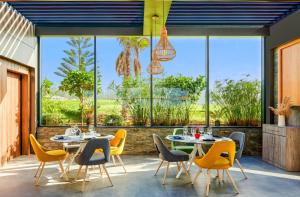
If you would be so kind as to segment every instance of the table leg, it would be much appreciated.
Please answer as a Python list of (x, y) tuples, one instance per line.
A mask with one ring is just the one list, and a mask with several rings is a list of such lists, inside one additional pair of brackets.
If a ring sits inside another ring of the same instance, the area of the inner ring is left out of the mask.
[(71, 159), (67, 166), (65, 171), (68, 172), (69, 172), (71, 166), (74, 160), (80, 153), (84, 149), (85, 145), (85, 143), (80, 143), (80, 145), (78, 149), (75, 154), (73, 154)]
[(198, 149), (198, 144), (194, 144), (194, 146), (193, 150), (190, 155), (191, 157), (189, 161), (189, 165), (187, 169), (189, 172), (190, 170), (190, 169), (193, 163), (197, 153), (197, 151), (199, 148)]
[[(187, 171), (189, 171), (192, 163), (193, 163), (194, 160), (197, 152), (197, 146), (198, 145), (194, 144), (194, 147), (190, 155), (189, 165)], [(177, 180), (179, 178), (183, 171), (184, 170), (182, 166), (181, 166), (180, 170), (176, 176)]]

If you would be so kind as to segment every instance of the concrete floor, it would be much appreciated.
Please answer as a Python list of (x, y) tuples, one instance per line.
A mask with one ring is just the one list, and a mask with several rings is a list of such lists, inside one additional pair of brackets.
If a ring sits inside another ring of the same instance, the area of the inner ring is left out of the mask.
[[(66, 196), (70, 197), (75, 196), (131, 197), (180, 197), (194, 197), (204, 196), (205, 179), (203, 174), (199, 176), (197, 183), (191, 186), (191, 179), (187, 176), (183, 174), (180, 179), (174, 178), (177, 170), (174, 164), (170, 170), (166, 186), (161, 185), (164, 168), (160, 170), (157, 176), (153, 176), (154, 172), (158, 165), (158, 159), (154, 156), (123, 156), (128, 173), (124, 174), (121, 166), (115, 167), (111, 164), (107, 164), (107, 168), (111, 176), (114, 186), (110, 187), (107, 177), (101, 178), (98, 168), (89, 170), (89, 182), (87, 183), (85, 192), (81, 192), (81, 180), (75, 182), (73, 178), (79, 166), (73, 165), (70, 174), (70, 178), (73, 182), (66, 182), (61, 178), (59, 178), (58, 165), (50, 163), (46, 166), (40, 182), (40, 186), (34, 186), (34, 174), (39, 164), (33, 156), (23, 156), (13, 160), (4, 167), (0, 168), (0, 196), (10, 197), (19, 196), (25, 197), (38, 196)], [(249, 179), (245, 180), (243, 176), (236, 167), (230, 169), (240, 191), (239, 197), (272, 197), (282, 196), (287, 197), (295, 197), (300, 196), (300, 173), (289, 173), (274, 167), (260, 160), (260, 158), (252, 157), (245, 157), (240, 161), (246, 170)], [(226, 177), (224, 183), (220, 184), (217, 179), (213, 178), (209, 197), (220, 196), (236, 196)], [(191, 173), (193, 177), (197, 167), (193, 165)], [(215, 177), (215, 171), (212, 176)]]

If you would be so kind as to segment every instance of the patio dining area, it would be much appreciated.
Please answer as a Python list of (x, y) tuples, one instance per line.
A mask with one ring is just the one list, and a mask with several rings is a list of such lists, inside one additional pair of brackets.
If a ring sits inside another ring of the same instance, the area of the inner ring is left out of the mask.
[(300, 1), (242, 1), (219, 0), (215, 1), (195, 0), (135, 0), (43, 1), (34, 0), (30, 1), (0, 1), (0, 196), (102, 196), (125, 197), (196, 196), (220, 196), (295, 197), (300, 193), (300, 83)]

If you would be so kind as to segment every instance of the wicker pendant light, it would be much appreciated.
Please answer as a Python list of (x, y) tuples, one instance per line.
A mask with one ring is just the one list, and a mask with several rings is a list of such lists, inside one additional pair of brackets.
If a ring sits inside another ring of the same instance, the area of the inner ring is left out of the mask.
[[(173, 59), (176, 55), (176, 52), (174, 48), (168, 39), (168, 37), (167, 30), (165, 25), (163, 25), (160, 36), (160, 39), (155, 48), (154, 51), (156, 55), (158, 60), (161, 61), (169, 61)], [(165, 22), (164, 19), (164, 0), (163, 1), (163, 23)]]
[[(162, 64), (161, 66), (159, 59), (158, 61), (157, 56), (153, 50), (152, 53), (152, 58), (150, 63), (147, 69), (147, 72), (152, 75), (155, 75), (163, 73), (164, 70)], [(153, 27), (153, 22), (155, 23), (154, 26), (154, 37), (155, 39), (156, 29), (156, 21), (158, 17), (159, 16), (154, 15), (152, 18), (152, 25)], [(151, 30), (151, 35), (153, 31), (152, 32), (152, 27)], [(152, 43), (151, 44), (152, 46)]]
[(160, 74), (163, 73), (164, 70), (162, 64), (161, 66), (159, 59), (158, 61), (157, 57), (155, 53), (151, 53), (153, 54), (151, 63), (149, 65), (147, 69), (148, 73), (154, 75)]

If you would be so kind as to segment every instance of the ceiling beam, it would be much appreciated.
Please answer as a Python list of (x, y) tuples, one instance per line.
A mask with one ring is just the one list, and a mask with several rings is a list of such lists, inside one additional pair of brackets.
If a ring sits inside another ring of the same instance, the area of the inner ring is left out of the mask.
[[(171, 6), (172, 0), (144, 0), (144, 20), (143, 35), (147, 36), (151, 35), (151, 28), (152, 30), (152, 35), (159, 35), (160, 32), (163, 25), (166, 22), (169, 11)], [(157, 24), (153, 24), (153, 29), (152, 26), (152, 18), (154, 15), (158, 16), (157, 21), (156, 19), (156, 23)], [(156, 32), (153, 30), (156, 29)], [(154, 26), (154, 25), (155, 25), (155, 29)]]

